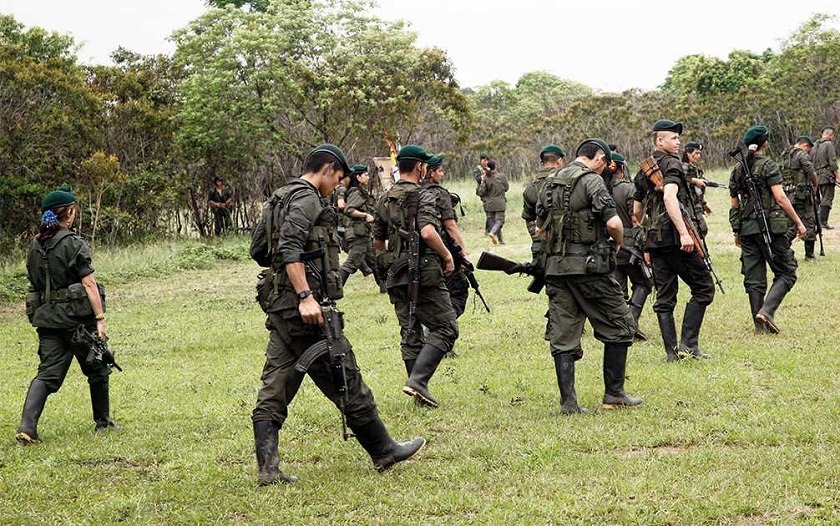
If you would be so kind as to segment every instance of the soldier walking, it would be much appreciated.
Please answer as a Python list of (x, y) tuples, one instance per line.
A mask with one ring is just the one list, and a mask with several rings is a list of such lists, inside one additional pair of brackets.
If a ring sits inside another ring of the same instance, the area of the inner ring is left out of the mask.
[(348, 250), (348, 256), (340, 269), (341, 284), (346, 284), (347, 278), (358, 270), (365, 276), (373, 274), (381, 292), (385, 292), (384, 282), (377, 273), (371, 235), (371, 226), (374, 220), (373, 213), (375, 205), (375, 199), (369, 190), (368, 185), (370, 181), (369, 169), (366, 165), (358, 164), (352, 167), (345, 198), (344, 216), (349, 219), (345, 233)]
[(488, 235), (493, 245), (504, 244), (502, 230), (505, 221), (506, 199), (505, 195), (509, 188), (507, 176), (497, 172), (497, 162), (492, 160), (488, 163), (488, 171), (481, 180), (476, 192), (481, 197), (486, 217), (486, 226), (490, 225)]
[(585, 411), (578, 405), (575, 387), (575, 361), (582, 357), (581, 338), (584, 322), (588, 318), (594, 330), (595, 337), (604, 343), (603, 371), (605, 390), (601, 405), (607, 409), (636, 406), (642, 403), (642, 399), (628, 396), (624, 390), (627, 353), (633, 339), (634, 329), (632, 319), (618, 283), (612, 276), (615, 265), (615, 251), (623, 242), (622, 221), (616, 214), (614, 202), (600, 175), (609, 163), (610, 149), (601, 139), (587, 139), (576, 149), (576, 159), (568, 166), (548, 176), (540, 191), (537, 206), (537, 222), (543, 226), (540, 231), (546, 258), (545, 276), (549, 305), (550, 346), (561, 396), (561, 413), (570, 414)]
[[(765, 156), (769, 132), (765, 126), (752, 126), (745, 133), (743, 141), (749, 152), (744, 159), (747, 169), (739, 162), (732, 171), (730, 181), (730, 194), (731, 198), (730, 221), (736, 246), (741, 248), (742, 273), (744, 277), (744, 287), (748, 295), (756, 332), (780, 333), (774, 318), (775, 312), (785, 296), (795, 285), (797, 264), (788, 235), (789, 227), (788, 219), (794, 223), (799, 237), (805, 237), (807, 229), (795, 212), (782, 187), (782, 176), (777, 164)], [(768, 264), (774, 275), (773, 281), (768, 293), (767, 289), (766, 268)]]
[(835, 183), (840, 183), (840, 175), (837, 162), (835, 148), (833, 142), (835, 138), (835, 130), (833, 126), (827, 125), (821, 129), (822, 137), (816, 142), (811, 154), (812, 161), (817, 172), (821, 198), (819, 212), (819, 218), (822, 228), (832, 229), (828, 222), (828, 218), (832, 207), (835, 191)]
[[(307, 350), (328, 340), (323, 305), (342, 298), (342, 288), (338, 273), (338, 240), (334, 207), (325, 205), (322, 199), (333, 193), (341, 175), (351, 172), (342, 149), (330, 144), (323, 144), (308, 153), (303, 165), (304, 174), (276, 191), (265, 207), (263, 219), (254, 230), (251, 248), (252, 257), (260, 264), (272, 268), (264, 289), (269, 291), (263, 307), (267, 314), (266, 327), (270, 332), (261, 379), (262, 384), (252, 416), (260, 485), (295, 482), (298, 478), (286, 474), (279, 469), (278, 434), (288, 415), (288, 407), (299, 390), (305, 374), (295, 368)], [(363, 380), (350, 342), (341, 334), (331, 345), (338, 345), (344, 354), (343, 374), (347, 385), (337, 385), (334, 364), (327, 353), (317, 358), (308, 367), (307, 373), (326, 397), (343, 411), (348, 425), (379, 471), (385, 470), (417, 453), (425, 444), (423, 437), (402, 443), (393, 441), (379, 415), (373, 395)], [(326, 255), (318, 257), (324, 268), (306, 256), (318, 250), (326, 250)], [(339, 314), (338, 324), (344, 326)]]
[[(409, 377), (403, 391), (427, 407), (436, 408), (440, 405), (429, 391), (428, 384), (444, 356), (451, 350), (458, 336), (458, 325), (444, 278), (454, 272), (454, 259), (440, 237), (441, 223), (435, 204), (434, 194), (423, 190), (418, 183), (425, 176), (430, 155), (419, 145), (407, 145), (400, 149), (396, 159), (401, 178), (383, 196), (377, 205), (373, 227), (374, 247), (380, 272), (387, 272), (386, 286), (400, 325), (402, 357)], [(425, 337), (422, 325), (429, 330)]]
[[(816, 199), (818, 186), (818, 178), (809, 154), (814, 144), (811, 138), (807, 136), (799, 136), (793, 145), (783, 154), (780, 167), (783, 188), (797, 215), (806, 227), (806, 235), (804, 239), (805, 255), (806, 260), (815, 258), (814, 250), (817, 237), (816, 229), (817, 223), (817, 218), (815, 213), (818, 203)], [(793, 240), (798, 235), (794, 223), (790, 221), (789, 239)]]
[[(688, 196), (683, 165), (677, 156), (683, 127), (681, 123), (663, 119), (656, 121), (653, 127), (654, 158), (662, 175), (663, 183), (661, 189), (641, 171), (635, 179), (634, 214), (638, 222), (645, 212), (650, 221), (646, 231), (646, 253), (652, 267), (654, 283), (657, 293), (653, 308), (656, 313), (668, 361), (672, 361), (690, 356), (700, 358), (709, 358), (699, 347), (699, 337), (707, 306), (712, 303), (715, 291), (711, 276), (702, 259), (695, 252), (695, 243), (689, 232), (691, 225), (686, 212), (692, 204)], [(685, 282), (691, 290), (691, 297), (686, 305), (681, 330), (681, 338), (678, 345), (674, 316), (679, 286), (678, 278)]]

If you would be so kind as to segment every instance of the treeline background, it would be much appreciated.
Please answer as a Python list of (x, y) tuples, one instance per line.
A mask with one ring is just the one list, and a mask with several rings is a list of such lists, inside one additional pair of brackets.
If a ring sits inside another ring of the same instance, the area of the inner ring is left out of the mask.
[(536, 151), (551, 141), (571, 151), (583, 137), (597, 136), (617, 144), (632, 162), (649, 153), (651, 124), (663, 116), (686, 123), (683, 141), (698, 140), (707, 144), (706, 163), (716, 167), (730, 164), (726, 154), (747, 126), (762, 123), (772, 130), (771, 155), (777, 155), (800, 134), (818, 135), (822, 124), (840, 122), (840, 31), (826, 27), (830, 17), (815, 14), (784, 40), (779, 49), (756, 54), (735, 49), (725, 60), (697, 54), (679, 58), (657, 90), (599, 93), (587, 86), (540, 71), (524, 74), (514, 86), (500, 81), (465, 90), (456, 83), (452, 65), (444, 49), (419, 47), (404, 23), (379, 20), (365, 1), (224, 0), (208, 2), (208, 12), (174, 34), (175, 54), (145, 56), (120, 48), (112, 54), (113, 65), (81, 65), (74, 54), (79, 47), (71, 36), (23, 26), (10, 16), (0, 15), (0, 258), (17, 258), (36, 227), (41, 195), (61, 184), (70, 183), (82, 200), (82, 232), (96, 245), (129, 243), (180, 235), (208, 235), (211, 231), (206, 199), (214, 176), (224, 177), (237, 191), (236, 226), (252, 226), (264, 197), (298, 171), (303, 154), (324, 140), (341, 145), (355, 164), (388, 153), (386, 138), (423, 144), (428, 150), (445, 153), (452, 177), (467, 177), (480, 151), (488, 151), (508, 174), (517, 178), (536, 169)]

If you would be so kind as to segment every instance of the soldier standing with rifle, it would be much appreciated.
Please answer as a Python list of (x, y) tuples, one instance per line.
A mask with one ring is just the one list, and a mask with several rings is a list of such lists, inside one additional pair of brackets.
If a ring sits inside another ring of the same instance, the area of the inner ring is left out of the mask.
[(536, 207), (540, 190), (547, 176), (562, 168), (566, 153), (559, 145), (549, 144), (540, 151), (539, 156), (541, 167), (533, 177), (526, 185), (523, 191), (523, 210), (521, 216), (532, 239), (532, 265), (538, 266), (540, 257), (542, 253), (542, 242), (537, 233), (536, 216)]
[[(380, 418), (372, 393), (363, 380), (350, 343), (342, 334), (343, 320), (334, 303), (343, 296), (339, 272), (335, 209), (321, 201), (334, 191), (341, 176), (350, 171), (344, 153), (334, 145), (322, 144), (308, 154), (303, 165), (304, 174), (275, 192), (264, 208), (263, 221), (254, 229), (250, 255), (260, 264), (271, 268), (263, 283), (258, 284), (260, 304), (267, 314), (266, 326), (270, 332), (261, 380), (262, 384), (252, 416), (260, 486), (298, 480), (279, 469), (278, 434), (288, 415), (288, 409), (307, 372), (318, 388), (342, 411), (342, 421), (347, 423), (380, 472), (416, 454), (426, 442), (421, 437), (401, 444), (393, 440)], [(345, 440), (351, 436), (344, 429)]]
[(683, 166), (686, 176), (686, 180), (689, 185), (689, 190), (694, 192), (690, 197), (694, 205), (692, 217), (697, 218), (697, 229), (700, 236), (704, 239), (708, 232), (708, 227), (705, 218), (705, 214), (712, 213), (712, 211), (705, 199), (705, 193), (708, 181), (705, 179), (703, 170), (700, 166), (700, 161), (704, 148), (703, 144), (696, 142), (689, 142), (685, 144), (684, 151), (682, 158)]
[(545, 255), (545, 285), (549, 300), (550, 346), (561, 396), (561, 413), (570, 414), (585, 411), (578, 405), (575, 387), (575, 360), (582, 358), (581, 337), (584, 322), (588, 318), (593, 327), (596, 338), (604, 343), (603, 368), (605, 391), (601, 406), (607, 409), (636, 406), (642, 403), (642, 399), (628, 396), (623, 390), (628, 348), (632, 343), (634, 331), (633, 322), (620, 287), (612, 275), (615, 265), (615, 250), (622, 245), (623, 231), (621, 219), (617, 216), (613, 200), (600, 175), (609, 164), (610, 150), (601, 139), (587, 139), (576, 149), (576, 159), (567, 167), (548, 176), (540, 192), (537, 207), (537, 217)]
[[(458, 325), (445, 279), (455, 271), (453, 256), (444, 244), (439, 233), (441, 225), (433, 194), (420, 188), (419, 182), (425, 176), (428, 162), (432, 157), (420, 146), (408, 145), (401, 148), (397, 156), (400, 179), (383, 196), (377, 205), (373, 227), (374, 246), (380, 272), (387, 271), (386, 286), (400, 324), (401, 334), (401, 353), (409, 378), (402, 391), (427, 407), (436, 408), (440, 405), (428, 390), (428, 383), (447, 352), (451, 351), (458, 336)], [(424, 337), (422, 327), (428, 328), (428, 335)]]
[[(625, 159), (620, 153), (612, 152), (609, 170), (612, 174), (610, 188), (617, 214), (623, 224), (623, 241), (617, 255), (617, 262), (615, 276), (629, 305), (629, 309), (635, 325), (635, 339), (646, 341), (648, 336), (639, 328), (639, 320), (647, 298), (653, 287), (651, 271), (644, 259), (644, 237), (643, 230), (633, 214), (635, 187), (627, 178)], [(628, 294), (628, 277), (631, 284), (632, 294)]]
[[(785, 296), (795, 285), (797, 264), (788, 235), (789, 229), (789, 220), (794, 223), (799, 237), (805, 238), (807, 230), (788, 199), (782, 186), (782, 177), (777, 164), (765, 156), (769, 132), (765, 126), (752, 126), (747, 130), (739, 147), (730, 154), (739, 161), (731, 172), (730, 185), (731, 207), (729, 216), (736, 246), (741, 248), (742, 273), (744, 277), (744, 287), (749, 297), (751, 312), (756, 332), (780, 333), (780, 329), (774, 319), (775, 312)], [(772, 285), (767, 293), (766, 268), (769, 264), (774, 276)]]
[(833, 144), (835, 136), (835, 128), (829, 124), (821, 129), (822, 136), (816, 143), (810, 155), (817, 173), (821, 198), (819, 212), (819, 221), (823, 229), (832, 229), (828, 222), (828, 218), (832, 207), (836, 184), (840, 182), (835, 148)]
[[(824, 254), (821, 225), (817, 221), (817, 207), (818, 177), (810, 158), (809, 154), (814, 144), (811, 138), (807, 136), (799, 136), (793, 145), (783, 154), (780, 167), (782, 179), (782, 186), (797, 215), (801, 219), (807, 230), (804, 242), (806, 260), (815, 258), (814, 252), (816, 239), (819, 235), (822, 256)], [(792, 241), (797, 235), (795, 222), (791, 222), (788, 236)]]
[[(651, 175), (640, 172), (635, 179), (634, 214), (638, 223), (645, 212), (650, 220), (646, 233), (646, 256), (650, 261), (657, 295), (653, 308), (656, 313), (668, 362), (688, 357), (709, 358), (699, 347), (699, 335), (707, 306), (712, 303), (715, 291), (710, 272), (697, 252), (703, 247), (686, 212), (692, 205), (686, 190), (684, 169), (678, 155), (683, 127), (681, 123), (663, 119), (656, 121), (653, 127), (654, 154)], [(674, 316), (678, 291), (678, 278), (682, 279), (691, 289), (691, 297), (686, 306), (682, 324), (681, 339), (678, 345)]]

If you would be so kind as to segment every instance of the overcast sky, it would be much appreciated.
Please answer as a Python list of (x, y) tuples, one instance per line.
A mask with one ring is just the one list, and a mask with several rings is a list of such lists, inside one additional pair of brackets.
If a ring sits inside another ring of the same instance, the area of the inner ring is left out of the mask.
[[(815, 12), (840, 15), (840, 0), (808, 0), (760, 2), (709, 0), (697, 2), (669, 2), (633, 0), (603, 0), (599, 3), (561, 0), (380, 0), (377, 12), (382, 18), (408, 20), (421, 46), (436, 46), (446, 49), (456, 68), (456, 76), (463, 87), (475, 87), (497, 79), (513, 83), (526, 71), (544, 70), (603, 91), (620, 91), (635, 87), (650, 90), (661, 84), (672, 65), (681, 56), (699, 53), (724, 57), (734, 48), (760, 52), (769, 47), (778, 51), (781, 42)], [(72, 35), (83, 45), (78, 58), (87, 63), (109, 63), (109, 54), (119, 45), (141, 53), (171, 53), (175, 47), (167, 39), (172, 31), (200, 15), (206, 8), (202, 0), (0, 0), (0, 12), (12, 15), (27, 26), (35, 25)], [(836, 19), (830, 26), (840, 27)]]

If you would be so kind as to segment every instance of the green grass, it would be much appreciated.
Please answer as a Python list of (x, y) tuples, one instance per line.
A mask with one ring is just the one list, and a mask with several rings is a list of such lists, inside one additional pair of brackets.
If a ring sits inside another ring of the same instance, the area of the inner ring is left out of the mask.
[[(338, 414), (308, 379), (294, 402), (279, 443), (283, 469), (302, 478), (296, 485), (257, 489), (250, 420), (267, 338), (253, 288), (258, 267), (251, 261), (207, 256), (207, 249), (164, 246), (97, 254), (97, 271), (108, 284), (111, 343), (125, 372), (112, 374), (113, 413), (122, 428), (118, 432), (93, 436), (86, 382), (74, 364), (62, 390), (50, 398), (39, 428), (44, 444), (23, 448), (12, 440), (25, 392), (37, 366), (36, 337), (17, 303), (0, 312), (0, 524), (82, 523), (413, 524), (743, 524), (836, 523), (840, 521), (838, 404), (840, 356), (835, 352), (840, 296), (835, 277), (840, 269), (840, 233), (827, 232), (827, 257), (800, 265), (799, 281), (777, 314), (784, 333), (777, 336), (754, 336), (738, 266), (738, 253), (728, 236), (726, 191), (709, 189), (713, 208), (709, 245), (728, 294), (715, 296), (700, 341), (713, 360), (667, 364), (652, 311), (647, 306), (641, 323), (653, 340), (630, 348), (627, 390), (646, 399), (639, 409), (613, 412), (598, 409), (602, 393), (601, 346), (586, 329), (577, 383), (580, 400), (590, 414), (560, 417), (558, 392), (547, 344), (542, 340), (546, 299), (524, 291), (530, 279), (483, 272), (477, 274), (494, 313), (489, 315), (470, 305), (460, 320), (459, 357), (444, 361), (430, 386), (443, 407), (436, 411), (417, 409), (400, 391), (404, 378), (393, 308), (368, 277), (351, 276), (341, 308), (346, 312), (347, 332), (384, 420), (395, 437), (425, 436), (430, 442), (419, 457), (379, 476), (356, 441), (341, 442)], [(521, 261), (530, 253), (527, 235), (519, 216), (521, 185), (511, 189), (505, 234), (508, 244), (494, 251)], [(469, 210), (462, 220), (473, 261), (485, 246), (481, 208), (469, 185), (458, 188)], [(247, 253), (247, 240), (239, 238), (223, 245), (234, 254)]]

